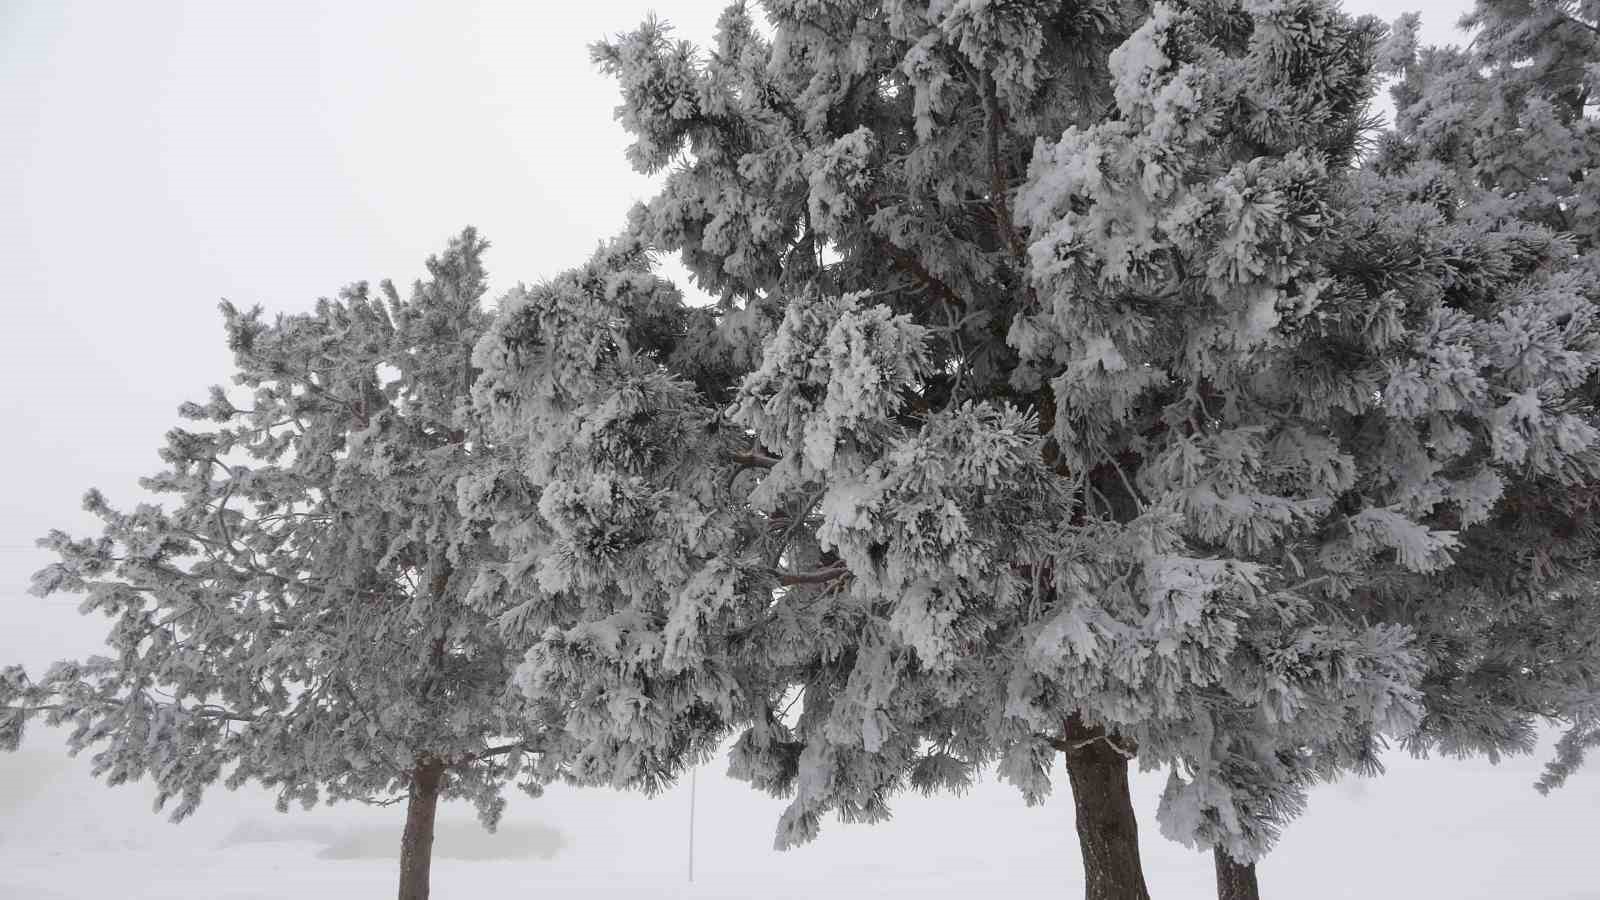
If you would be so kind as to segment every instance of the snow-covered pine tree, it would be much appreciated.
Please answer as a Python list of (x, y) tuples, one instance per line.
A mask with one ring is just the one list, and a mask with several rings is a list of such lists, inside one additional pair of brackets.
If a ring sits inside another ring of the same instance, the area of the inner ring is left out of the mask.
[[(1597, 351), (1582, 325), (1600, 291), (1600, 125), (1591, 116), (1600, 99), (1600, 7), (1590, 2), (1480, 2), (1461, 22), (1474, 31), (1468, 48), (1416, 48), (1414, 15), (1398, 22), (1388, 61), (1402, 77), (1393, 89), (1398, 119), (1371, 167), (1389, 192), (1401, 194), (1440, 224), (1431, 234), (1434, 256), (1481, 257), (1474, 279), (1500, 288), (1481, 292), (1499, 302), (1478, 314), (1502, 316), (1507, 329), (1497, 337), (1523, 370), (1520, 383), (1508, 387), (1536, 394), (1544, 409), (1568, 412), (1592, 428), (1600, 387), (1580, 364)], [(1423, 725), (1409, 742), (1415, 752), (1502, 754), (1531, 751), (1539, 718), (1568, 726), (1538, 788), (1556, 787), (1600, 741), (1600, 596), (1597, 592), (1594, 459), (1587, 457), (1556, 474), (1536, 465), (1505, 473), (1509, 482), (1491, 520), (1463, 537), (1482, 535), (1470, 554), (1463, 554), (1459, 577), (1435, 586), (1441, 595), (1427, 604), (1388, 609), (1389, 617), (1416, 629), (1429, 654)], [(1517, 453), (1519, 435), (1501, 442)], [(1571, 442), (1560, 431), (1542, 439)]]
[[(1600, 603), (1596, 603), (1595, 450), (1595, 377), (1600, 339), (1593, 308), (1600, 281), (1571, 238), (1525, 222), (1475, 220), (1464, 214), (1473, 192), (1433, 167), (1385, 171), (1381, 163), (1351, 174), (1332, 205), (1334, 223), (1318, 252), (1331, 283), (1310, 330), (1315, 350), (1298, 354), (1304, 397), (1367, 397), (1366, 405), (1341, 400), (1346, 415), (1325, 426), (1341, 446), (1366, 448), (1355, 471), (1355, 488), (1384, 496), (1431, 529), (1454, 533), (1450, 565), (1429, 571), (1368, 569), (1362, 577), (1330, 582), (1313, 615), (1331, 623), (1352, 619), (1405, 628), (1418, 655), (1421, 717), (1401, 742), (1414, 752), (1498, 753), (1531, 751), (1538, 717), (1570, 723), (1561, 756), (1575, 761), (1592, 730), (1600, 689)], [(1309, 780), (1350, 768), (1377, 771), (1362, 729), (1326, 745), (1326, 735), (1279, 747), (1312, 764), (1302, 771)], [(1331, 569), (1323, 556), (1309, 573), (1319, 577)], [(1235, 862), (1218, 856), (1219, 882)], [(1304, 737), (1280, 728), (1269, 741)]]
[(1381, 168), (1420, 163), (1440, 166), (1475, 189), (1465, 216), (1484, 224), (1516, 219), (1571, 235), (1582, 250), (1600, 242), (1600, 187), (1590, 175), (1600, 161), (1600, 125), (1592, 116), (1600, 56), (1600, 8), (1591, 0), (1479, 0), (1459, 24), (1472, 32), (1467, 47), (1417, 47), (1417, 15), (1401, 17), (1383, 62), (1401, 76), (1391, 91), (1397, 108), (1393, 138), (1385, 143)]
[[(1500, 468), (1581, 461), (1594, 439), (1574, 415), (1533, 398), (1512, 418), (1478, 381), (1429, 383), (1415, 371), (1452, 354), (1458, 320), (1433, 291), (1412, 299), (1333, 265), (1328, 251), (1350, 183), (1381, 27), (1314, 0), (1156, 5), (1021, 0), (1009, 3), (767, 2), (771, 35), (735, 4), (704, 55), (653, 22), (596, 48), (597, 60), (620, 79), (635, 166), (667, 173), (661, 194), (635, 211), (629, 233), (567, 277), (512, 297), (479, 348), (477, 401), (502, 442), (526, 444), (527, 508), (501, 507), (505, 529), (537, 521), (551, 533), (483, 584), (545, 630), (521, 671), (531, 695), (563, 698), (583, 751), (582, 778), (646, 784), (738, 729), (731, 771), (793, 801), (778, 826), (780, 847), (815, 837), (823, 813), (876, 821), (899, 789), (960, 790), (988, 763), (1038, 801), (1059, 751), (1074, 788), (1088, 897), (1146, 897), (1127, 782), (1129, 759), (1172, 770), (1160, 815), (1165, 833), (1248, 861), (1270, 843), (1316, 773), (1368, 762), (1377, 735), (1409, 733), (1417, 715), (1418, 656), (1407, 628), (1366, 621), (1349, 607), (1370, 586), (1443, 570), (1459, 543), (1455, 528), (1485, 516)], [(647, 268), (648, 251), (678, 252), (717, 307), (693, 311)], [(1533, 439), (1520, 458), (1472, 453), (1474, 415)], [(1515, 367), (1487, 346), (1485, 364)]]
[[(1335, 337), (1332, 344), (1373, 359), (1387, 358), (1386, 371), (1352, 387), (1372, 393), (1384, 416), (1407, 407), (1432, 408), (1432, 419), (1417, 432), (1418, 450), (1390, 451), (1388, 479), (1405, 495), (1428, 501), (1447, 477), (1476, 472), (1454, 503), (1435, 504), (1434, 524), (1459, 532), (1452, 567), (1424, 576), (1399, 573), (1352, 590), (1344, 613), (1411, 629), (1422, 666), (1422, 718), (1402, 743), (1414, 753), (1498, 755), (1531, 751), (1540, 718), (1568, 726), (1539, 789), (1557, 786), (1600, 738), (1600, 599), (1596, 592), (1595, 456), (1591, 436), (1596, 425), (1594, 300), (1600, 296), (1600, 258), (1595, 255), (1593, 163), (1600, 150), (1600, 130), (1584, 116), (1600, 56), (1593, 8), (1571, 3), (1481, 3), (1462, 23), (1477, 30), (1469, 48), (1416, 48), (1416, 16), (1402, 17), (1379, 58), (1401, 77), (1393, 89), (1398, 124), (1338, 196), (1324, 262), (1340, 281), (1367, 285), (1369, 335)], [(1234, 874), (1252, 887), (1255, 873), (1219, 856), (1219, 894), (1225, 898), (1255, 896), (1224, 888)]]
[[(249, 408), (238, 407), (222, 387), (179, 411), (192, 425), (169, 431), (161, 455), (168, 469), (143, 481), (144, 488), (175, 502), (119, 510), (94, 490), (85, 505), (105, 523), (101, 537), (77, 539), (56, 531), (42, 542), (61, 557), (34, 577), (36, 594), (82, 593), (81, 612), (110, 618), (109, 655), (57, 664), (35, 681), (15, 666), (0, 676), (0, 744), (15, 750), (28, 717), (70, 727), (69, 748), (93, 750), (94, 772), (113, 784), (149, 778), (177, 821), (194, 812), (208, 786), (257, 782), (277, 791), (279, 808), (335, 801), (393, 802), (409, 797), (400, 868), (400, 900), (427, 898), (435, 808), (440, 797), (470, 799), (489, 828), (502, 814), (502, 786), (519, 778), (534, 791), (554, 773), (542, 770), (560, 736), (543, 725), (551, 718), (509, 682), (522, 650), (504, 640), (500, 610), (474, 601), (467, 589), (497, 560), (487, 521), (458, 513), (457, 482), (488, 465), (495, 454), (470, 406), (471, 350), (490, 320), (478, 303), (485, 287), (481, 256), (487, 244), (469, 229), (452, 242), (405, 299), (386, 281), (376, 293), (360, 282), (306, 313), (264, 321), (259, 311), (221, 307), (239, 384), (251, 393)], [(521, 487), (472, 481), (474, 509)]]

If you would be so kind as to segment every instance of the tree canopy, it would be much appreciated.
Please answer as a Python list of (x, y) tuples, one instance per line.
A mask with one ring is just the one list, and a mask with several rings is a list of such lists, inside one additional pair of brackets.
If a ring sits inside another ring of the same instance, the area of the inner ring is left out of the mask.
[[(74, 747), (106, 742), (96, 767), (115, 781), (150, 773), (185, 814), (220, 773), (279, 786), (283, 801), (379, 796), (433, 764), (493, 822), (509, 778), (659, 789), (730, 739), (733, 775), (790, 801), (776, 828), (779, 848), (815, 839), (825, 816), (876, 822), (902, 790), (962, 792), (986, 766), (1038, 803), (1059, 753), (1075, 793), (1090, 898), (1145, 898), (1127, 777), (1129, 762), (1168, 773), (1158, 816), (1163, 833), (1237, 866), (1265, 853), (1319, 778), (1374, 769), (1388, 740), (1425, 753), (1527, 751), (1541, 717), (1570, 725), (1542, 786), (1556, 786), (1600, 739), (1600, 605), (1596, 601), (1600, 356), (1591, 102), (1600, 28), (1591, 3), (1482, 0), (1471, 49), (1417, 48), (1414, 17), (1391, 28), (1322, 0), (767, 1), (765, 25), (735, 2), (706, 49), (680, 42), (656, 19), (594, 46), (593, 60), (619, 83), (630, 162), (662, 185), (586, 263), (480, 310), (482, 241), (466, 231), (407, 300), (362, 286), (275, 325), (225, 306), (229, 338), (255, 407), (239, 410), (220, 388), (184, 414), (222, 427), (172, 433), (151, 489), (180, 497), (177, 510), (88, 503), (108, 524), (101, 540), (50, 539), (64, 561), (40, 573), (38, 591), (77, 590), (114, 618), (117, 658), (62, 665), (35, 683), (13, 668), (0, 681), (13, 746), (26, 708), (75, 725)], [(678, 254), (711, 305), (695, 306), (652, 268), (659, 254)], [(1381, 136), (1368, 106), (1384, 75), (1396, 75), (1397, 128)]]
[[(1002, 5), (767, 3), (770, 33), (737, 4), (722, 16), (715, 46), (699, 53), (653, 21), (596, 47), (595, 58), (620, 81), (635, 166), (667, 173), (660, 194), (634, 211), (627, 234), (583, 269), (513, 300), (479, 347), (480, 405), (505, 440), (533, 448), (525, 468), (555, 542), (505, 589), (528, 591), (547, 630), (521, 674), (532, 693), (572, 698), (596, 778), (633, 779), (639, 766), (738, 730), (732, 771), (793, 800), (777, 836), (781, 846), (813, 838), (824, 813), (873, 820), (904, 787), (958, 790), (990, 762), (1034, 800), (1045, 795), (1053, 753), (1096, 742), (1171, 773), (1160, 816), (1166, 834), (1253, 859), (1301, 804), (1308, 777), (1372, 763), (1377, 740), (1412, 735), (1430, 710), (1422, 673), (1439, 657), (1417, 641), (1417, 621), (1377, 611), (1440, 592), (1436, 582), (1468, 549), (1490, 544), (1524, 555), (1543, 538), (1504, 527), (1519, 497), (1583, 486), (1594, 476), (1592, 285), (1566, 236), (1532, 222), (1460, 225), (1406, 173), (1357, 170), (1385, 27), (1313, 0), (1235, 4), (1066, 4), (1040, 1)], [(636, 261), (645, 252), (678, 252), (716, 307), (692, 310)]]
[(248, 404), (222, 386), (179, 410), (192, 424), (169, 431), (160, 455), (168, 467), (141, 483), (169, 506), (148, 501), (122, 511), (95, 490), (84, 505), (105, 523), (100, 537), (76, 539), (57, 530), (43, 542), (61, 558), (35, 575), (35, 594), (82, 593), (81, 611), (110, 618), (109, 655), (60, 663), (35, 680), (14, 666), (4, 672), (4, 741), (15, 749), (25, 720), (40, 713), (49, 724), (69, 726), (72, 751), (94, 748), (94, 772), (113, 784), (149, 777), (177, 820), (195, 811), (207, 786), (256, 782), (277, 790), (279, 806), (341, 800), (382, 801), (405, 793), (420, 760), (446, 767), (444, 794), (472, 800), (491, 826), (503, 809), (502, 786), (520, 775), (537, 791), (537, 754), (552, 741), (548, 714), (508, 683), (521, 650), (505, 637), (500, 610), (474, 601), (467, 589), (498, 556), (485, 522), (458, 513), (456, 482), (496, 456), (469, 404), (471, 350), (490, 320), (478, 303), (485, 289), (481, 239), (470, 228), (428, 264), (429, 276), (403, 298), (391, 284), (354, 284), (310, 312), (264, 320), (260, 310), (221, 306), (227, 339)]

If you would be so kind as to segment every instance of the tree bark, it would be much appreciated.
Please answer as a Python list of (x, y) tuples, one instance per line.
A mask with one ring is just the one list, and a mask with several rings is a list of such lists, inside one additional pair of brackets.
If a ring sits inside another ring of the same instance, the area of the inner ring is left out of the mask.
[(1137, 824), (1131, 801), (1128, 777), (1129, 757), (1122, 753), (1103, 729), (1087, 727), (1076, 714), (1066, 721), (1062, 746), (1075, 804), (1076, 822), (1085, 877), (1085, 900), (1150, 900), (1139, 855)]
[(428, 900), (430, 889), (431, 857), (434, 840), (436, 812), (444, 773), (444, 763), (438, 760), (429, 759), (418, 762), (413, 772), (408, 801), (406, 822), (401, 844), (398, 900)]
[(1215, 847), (1214, 858), (1218, 900), (1260, 900), (1260, 896), (1255, 865), (1238, 863), (1220, 847)]

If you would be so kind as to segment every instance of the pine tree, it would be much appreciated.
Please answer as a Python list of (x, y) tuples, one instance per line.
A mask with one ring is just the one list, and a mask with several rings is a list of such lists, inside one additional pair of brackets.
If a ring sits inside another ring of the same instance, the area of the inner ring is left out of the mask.
[[(1593, 186), (1586, 178), (1600, 149), (1600, 132), (1585, 116), (1598, 49), (1593, 12), (1575, 3), (1480, 3), (1461, 23), (1476, 30), (1469, 48), (1416, 47), (1417, 16), (1403, 16), (1379, 54), (1381, 65), (1401, 76), (1392, 89), (1398, 121), (1344, 190), (1326, 261), (1332, 270), (1408, 299), (1387, 342), (1408, 341), (1419, 358), (1373, 383), (1380, 406), (1430, 405), (1438, 422), (1418, 434), (1423, 452), (1393, 457), (1394, 473), (1424, 495), (1441, 476), (1479, 470), (1465, 486), (1478, 495), (1438, 520), (1459, 532), (1454, 565), (1426, 578), (1386, 579), (1350, 595), (1354, 613), (1410, 629), (1424, 670), (1419, 684), (1423, 715), (1401, 743), (1414, 754), (1487, 755), (1531, 752), (1540, 719), (1568, 725), (1539, 789), (1556, 787), (1600, 738), (1600, 598), (1596, 597), (1593, 434), (1595, 415), (1593, 302), (1597, 295)], [(1254, 872), (1218, 856), (1219, 896), (1253, 897)], [(1443, 314), (1455, 319), (1448, 328), (1409, 326)], [(1244, 877), (1244, 892), (1228, 884), (1229, 870)]]
[[(874, 822), (899, 790), (962, 790), (988, 764), (1037, 802), (1059, 752), (1072, 782), (1089, 897), (1146, 897), (1126, 776), (1130, 759), (1171, 772), (1159, 815), (1164, 833), (1246, 863), (1268, 847), (1316, 777), (1372, 764), (1379, 739), (1416, 732), (1427, 652), (1407, 625), (1364, 612), (1450, 569), (1471, 529), (1509, 502), (1526, 476), (1569, 487), (1590, 480), (1596, 432), (1569, 394), (1594, 372), (1587, 287), (1562, 269), (1570, 244), (1539, 229), (1477, 235), (1453, 257), (1424, 205), (1354, 170), (1383, 27), (1313, 0), (1229, 4), (804, 2), (768, 2), (769, 32), (738, 4), (722, 16), (716, 46), (703, 54), (654, 21), (595, 48), (596, 60), (619, 79), (634, 165), (666, 176), (662, 189), (586, 267), (511, 298), (478, 349), (477, 403), (502, 443), (523, 446), (528, 503), (499, 513), (529, 536), (491, 590), (542, 631), (518, 677), (532, 696), (562, 698), (586, 780), (652, 786), (733, 733), (732, 773), (791, 801), (778, 827), (779, 847), (815, 838), (823, 815)], [(677, 252), (717, 305), (693, 310), (648, 268), (651, 252)], [(1552, 341), (1547, 359), (1510, 352), (1530, 329)], [(1365, 263), (1400, 237), (1430, 254)]]
[(1417, 47), (1415, 15), (1401, 18), (1385, 62), (1401, 76), (1392, 89), (1397, 114), (1393, 138), (1384, 145), (1385, 165), (1438, 165), (1472, 188), (1467, 215), (1484, 224), (1513, 218), (1571, 235), (1582, 251), (1592, 247), (1600, 237), (1600, 187), (1589, 177), (1600, 160), (1600, 124), (1585, 114), (1600, 102), (1594, 94), (1600, 57), (1600, 10), (1592, 3), (1575, 0), (1479, 0), (1459, 24), (1473, 33), (1468, 47)]
[[(1516, 301), (1531, 291), (1547, 305), (1542, 320), (1524, 314), (1510, 338), (1545, 405), (1592, 416), (1600, 389), (1573, 365), (1593, 347), (1576, 339), (1600, 283), (1600, 191), (1593, 178), (1600, 155), (1600, 126), (1587, 113), (1600, 102), (1600, 10), (1588, 2), (1480, 2), (1460, 23), (1474, 32), (1469, 48), (1416, 48), (1414, 16), (1400, 21), (1389, 61), (1401, 77), (1394, 88), (1398, 123), (1371, 167), (1429, 200), (1456, 232), (1478, 231), (1552, 241), (1551, 263), (1526, 280), (1506, 284), (1503, 294)], [(1534, 470), (1498, 505), (1495, 526), (1471, 555), (1475, 564), (1416, 627), (1433, 652), (1425, 687), (1428, 713), (1410, 744), (1415, 752), (1498, 755), (1532, 750), (1538, 718), (1568, 725), (1538, 788), (1555, 788), (1581, 763), (1585, 749), (1600, 746), (1600, 600), (1595, 591), (1596, 527), (1589, 513), (1597, 500), (1593, 484)]]
[[(1350, 175), (1334, 205), (1335, 226), (1321, 246), (1322, 266), (1333, 278), (1317, 333), (1318, 351), (1300, 359), (1324, 390), (1369, 400), (1331, 430), (1342, 446), (1363, 447), (1354, 487), (1388, 498), (1428, 527), (1452, 535), (1448, 564), (1435, 569), (1368, 571), (1316, 605), (1312, 615), (1327, 622), (1353, 619), (1406, 630), (1416, 656), (1421, 716), (1399, 741), (1414, 753), (1497, 754), (1531, 751), (1540, 717), (1573, 723), (1565, 748), (1589, 732), (1600, 690), (1596, 651), (1600, 609), (1594, 590), (1597, 531), (1592, 517), (1596, 463), (1595, 367), (1600, 361), (1594, 306), (1600, 283), (1569, 237), (1519, 221), (1484, 222), (1464, 215), (1470, 194), (1436, 168), (1396, 171), (1376, 165)], [(1364, 731), (1327, 739), (1280, 730), (1267, 738), (1315, 763), (1302, 772), (1308, 783), (1350, 769), (1372, 773), (1380, 770)], [(1218, 858), (1219, 883), (1235, 861)]]
[[(520, 777), (534, 793), (547, 778), (559, 735), (544, 726), (553, 717), (509, 684), (522, 648), (507, 639), (503, 612), (467, 591), (498, 560), (489, 520), (459, 514), (456, 483), (497, 456), (470, 407), (471, 350), (490, 321), (478, 303), (484, 291), (483, 242), (470, 228), (428, 264), (428, 275), (404, 300), (391, 284), (355, 284), (310, 312), (264, 321), (260, 312), (222, 304), (227, 340), (251, 403), (244, 409), (220, 386), (179, 412), (194, 424), (170, 430), (160, 454), (168, 469), (142, 481), (147, 490), (174, 501), (119, 510), (95, 490), (84, 505), (105, 523), (98, 538), (75, 539), (58, 531), (41, 541), (61, 558), (35, 575), (35, 594), (83, 593), (82, 613), (109, 617), (108, 655), (58, 663), (36, 681), (15, 666), (0, 674), (0, 744), (16, 750), (29, 717), (69, 727), (72, 752), (93, 748), (93, 770), (111, 785), (149, 778), (176, 822), (194, 812), (208, 786), (256, 782), (277, 791), (277, 807), (349, 800), (386, 803), (408, 798), (399, 887), (401, 900), (427, 898), (434, 815), (440, 797), (472, 800), (485, 826), (494, 827), (504, 806), (502, 787)], [(495, 491), (516, 493), (517, 483), (491, 484), (472, 481), (479, 509)]]

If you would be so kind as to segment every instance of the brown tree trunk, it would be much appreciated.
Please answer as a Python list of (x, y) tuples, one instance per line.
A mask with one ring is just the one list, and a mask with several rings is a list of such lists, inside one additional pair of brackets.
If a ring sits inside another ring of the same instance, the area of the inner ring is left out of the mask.
[(1085, 877), (1085, 900), (1149, 900), (1139, 854), (1137, 824), (1131, 801), (1128, 777), (1129, 758), (1112, 745), (1104, 729), (1087, 727), (1076, 714), (1066, 722), (1062, 745), (1075, 804), (1076, 820)]
[(1218, 846), (1214, 851), (1214, 859), (1218, 900), (1260, 900), (1255, 864), (1243, 864), (1236, 861)]
[(419, 761), (413, 772), (408, 801), (406, 822), (401, 844), (398, 900), (428, 900), (430, 889), (431, 858), (434, 839), (436, 814), (445, 765), (437, 760)]

